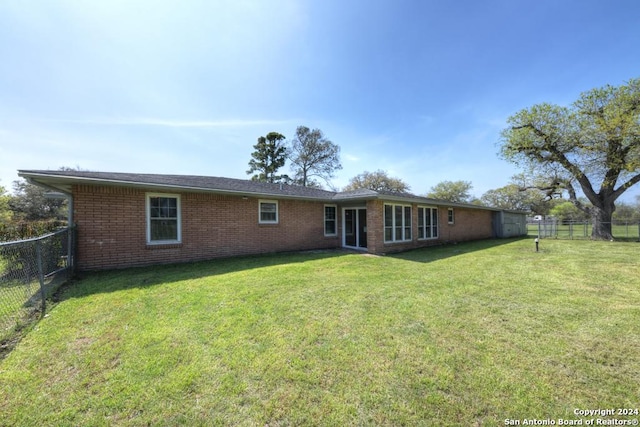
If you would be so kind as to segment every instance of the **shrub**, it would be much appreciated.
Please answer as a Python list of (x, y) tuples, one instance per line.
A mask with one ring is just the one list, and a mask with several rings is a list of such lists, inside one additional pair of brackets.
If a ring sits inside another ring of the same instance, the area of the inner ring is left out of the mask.
[(67, 221), (59, 220), (43, 220), (41, 221), (29, 221), (7, 222), (0, 223), (0, 242), (27, 239), (37, 237), (57, 230), (67, 226)]

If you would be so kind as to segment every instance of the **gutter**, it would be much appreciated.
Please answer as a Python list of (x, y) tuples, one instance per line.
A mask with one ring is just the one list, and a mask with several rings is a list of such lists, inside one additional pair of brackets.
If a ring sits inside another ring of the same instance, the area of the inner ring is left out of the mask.
[(164, 183), (153, 183), (141, 181), (137, 182), (133, 181), (103, 178), (96, 178), (58, 175), (52, 174), (23, 172), (19, 171), (18, 175), (24, 178), (30, 183), (43, 187), (55, 192), (62, 192), (70, 195), (70, 193), (58, 187), (41, 183), (36, 178), (51, 179), (55, 179), (61, 183), (65, 183), (69, 185), (78, 184), (97, 184), (109, 186), (118, 186), (143, 189), (158, 189), (174, 191), (186, 191), (206, 193), (222, 194), (247, 197), (287, 199), (318, 201), (328, 202), (333, 200), (330, 195), (335, 193), (328, 192), (328, 197), (320, 197), (293, 195), (274, 192), (260, 192), (201, 187), (168, 184)]

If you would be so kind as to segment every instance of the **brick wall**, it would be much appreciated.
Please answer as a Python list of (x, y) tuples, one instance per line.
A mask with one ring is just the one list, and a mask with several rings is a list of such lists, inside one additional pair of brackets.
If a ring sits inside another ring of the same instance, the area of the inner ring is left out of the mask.
[(366, 205), (367, 211), (367, 247), (369, 253), (380, 254), (385, 252), (384, 243), (384, 202), (380, 200), (369, 200)]
[[(78, 248), (77, 267), (82, 270), (95, 270), (168, 263), (184, 262), (258, 253), (337, 248), (341, 246), (341, 207), (338, 205), (338, 236), (324, 237), (324, 203), (293, 200), (278, 200), (279, 224), (259, 224), (259, 198), (246, 198), (205, 193), (180, 193), (181, 211), (182, 243), (169, 245), (148, 245), (146, 234), (146, 191), (139, 189), (103, 186), (80, 185), (74, 187), (74, 215), (78, 233)], [(367, 204), (367, 248), (370, 253), (382, 254), (453, 242), (489, 238), (493, 237), (492, 222), (493, 212), (480, 209), (454, 208), (455, 223), (447, 224), (447, 207), (438, 207), (439, 219), (439, 238), (429, 240), (418, 240), (418, 204), (412, 204), (412, 240), (407, 242), (384, 243), (384, 200), (369, 200)]]
[(146, 194), (144, 190), (115, 187), (82, 185), (74, 187), (74, 215), (78, 230), (78, 268), (82, 270), (104, 269), (167, 263), (184, 262), (232, 256), (286, 251), (333, 248), (340, 246), (339, 237), (324, 237), (324, 203), (289, 200), (279, 200), (279, 224), (258, 224), (258, 199), (202, 193), (180, 193), (181, 209), (182, 243), (173, 245), (148, 245), (146, 237)]
[[(454, 208), (454, 224), (448, 224), (448, 207), (438, 206), (439, 230), (439, 235), (437, 239), (418, 239), (418, 204), (412, 204), (412, 240), (404, 242), (384, 242), (384, 202), (378, 200), (367, 203), (368, 239), (368, 252), (380, 254), (399, 252), (424, 247), (439, 245), (445, 243), (484, 239), (493, 237), (492, 221), (493, 211), (478, 209)], [(408, 205), (405, 203), (388, 202), (392, 204)]]
[(440, 230), (440, 239), (446, 242), (459, 242), (489, 238), (493, 237), (493, 230), (492, 226), (493, 212), (485, 210), (475, 209), (454, 208), (454, 224), (448, 224), (448, 208), (439, 208)]

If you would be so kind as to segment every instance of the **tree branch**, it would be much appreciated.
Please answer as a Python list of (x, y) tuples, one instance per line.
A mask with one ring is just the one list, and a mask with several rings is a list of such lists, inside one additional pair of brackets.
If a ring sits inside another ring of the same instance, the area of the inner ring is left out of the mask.
[(640, 182), (640, 174), (637, 174), (631, 178), (612, 193), (614, 200), (618, 198), (621, 195), (628, 189), (634, 185)]

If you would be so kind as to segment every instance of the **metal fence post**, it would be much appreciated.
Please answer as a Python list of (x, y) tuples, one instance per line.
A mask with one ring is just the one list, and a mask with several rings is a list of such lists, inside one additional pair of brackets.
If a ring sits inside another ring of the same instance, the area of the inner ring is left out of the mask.
[(72, 258), (73, 254), (72, 249), (73, 242), (72, 233), (72, 228), (70, 225), (67, 230), (67, 262), (65, 266), (65, 267), (70, 268), (72, 268), (72, 272), (73, 270), (73, 262)]
[(70, 245), (68, 250), (69, 252), (69, 264), (70, 270), (69, 269), (70, 275), (75, 274), (76, 263), (75, 262), (76, 250), (77, 240), (76, 227), (77, 226), (73, 225), (68, 228), (69, 238)]
[(39, 239), (35, 241), (36, 247), (36, 258), (38, 273), (38, 277), (40, 285), (40, 289), (42, 312), (44, 314), (46, 307), (46, 296), (44, 280), (44, 276), (42, 255), (41, 240)]

